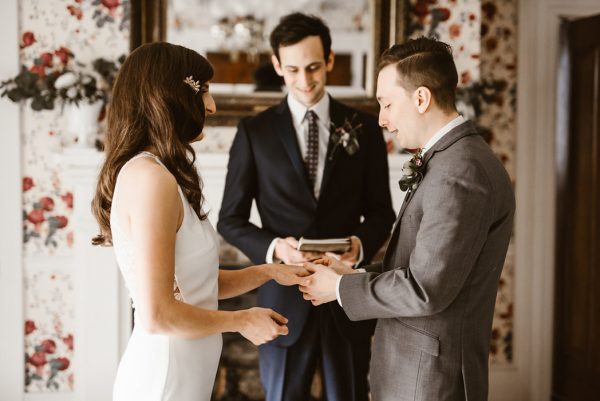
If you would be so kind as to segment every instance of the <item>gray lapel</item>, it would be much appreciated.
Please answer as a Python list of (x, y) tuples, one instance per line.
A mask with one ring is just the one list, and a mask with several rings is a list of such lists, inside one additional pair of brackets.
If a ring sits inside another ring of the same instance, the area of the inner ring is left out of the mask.
[[(459, 140), (467, 136), (478, 134), (475, 124), (468, 120), (462, 124), (454, 128), (441, 138), (430, 150), (425, 153), (423, 161), (425, 166), (424, 173), (425, 175), (427, 171), (427, 163), (436, 153), (444, 150)], [(414, 196), (414, 193), (419, 190), (420, 185), (416, 190), (409, 192), (406, 196), (397, 217), (391, 237), (384, 258), (384, 266), (388, 266), (393, 254), (396, 249), (396, 244), (399, 235), (400, 221), (408, 205)]]

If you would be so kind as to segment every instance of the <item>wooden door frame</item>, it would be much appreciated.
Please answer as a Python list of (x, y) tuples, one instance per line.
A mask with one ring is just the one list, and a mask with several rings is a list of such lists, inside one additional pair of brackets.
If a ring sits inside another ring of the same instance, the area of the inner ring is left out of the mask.
[(555, 150), (557, 71), (559, 48), (559, 25), (561, 17), (577, 17), (600, 13), (600, 4), (593, 0), (572, 0), (567, 3), (556, 0), (519, 1), (519, 26), (517, 117), (517, 170), (516, 183), (517, 205), (516, 225), (515, 330), (515, 366), (519, 373), (518, 383), (527, 383), (527, 400), (546, 401), (550, 399), (552, 382), (553, 337), (554, 330), (555, 238), (556, 183)]

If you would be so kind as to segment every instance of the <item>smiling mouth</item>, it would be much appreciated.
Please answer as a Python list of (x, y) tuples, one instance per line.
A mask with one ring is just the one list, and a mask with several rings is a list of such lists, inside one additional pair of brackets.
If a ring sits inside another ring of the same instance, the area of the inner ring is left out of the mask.
[(305, 93), (310, 93), (312, 90), (313, 92), (314, 86), (311, 86), (307, 88), (302, 89), (304, 88), (298, 88), (299, 91)]

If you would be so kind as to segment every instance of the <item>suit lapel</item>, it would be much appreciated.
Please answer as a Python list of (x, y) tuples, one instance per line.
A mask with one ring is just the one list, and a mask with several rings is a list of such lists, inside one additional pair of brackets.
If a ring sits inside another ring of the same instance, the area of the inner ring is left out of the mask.
[(388, 246), (384, 255), (383, 264), (384, 268), (389, 265), (389, 262), (396, 250), (396, 243), (399, 235), (400, 225), (400, 221), (403, 214), (415, 191), (410, 191), (405, 197), (393, 227), (393, 230), (389, 241)]
[[(463, 123), (451, 130), (438, 141), (430, 150), (426, 151), (423, 159), (424, 167), (424, 175), (427, 171), (427, 163), (436, 153), (444, 150), (462, 138), (471, 135), (476, 135), (477, 131), (476, 127), (472, 122), (467, 120), (467, 121)], [(399, 221), (411, 200), (414, 194), (419, 188), (408, 193), (407, 194), (400, 210), (397, 221)]]
[(314, 195), (313, 191), (309, 186), (307, 174), (301, 154), (298, 143), (296, 131), (294, 127), (290, 111), (287, 103), (287, 99), (284, 99), (281, 104), (277, 107), (277, 111), (280, 121), (272, 126), (279, 128), (276, 132), (282, 142), (288, 156), (295, 170), (309, 192)]
[[(427, 163), (436, 153), (444, 150), (460, 139), (467, 136), (477, 134), (477, 130), (475, 124), (470, 121), (466, 121), (450, 131), (439, 140), (430, 150), (425, 152), (423, 162), (425, 166), (425, 174), (427, 170)], [(413, 197), (415, 192), (421, 187), (417, 187), (417, 189), (408, 193), (407, 193), (397, 217), (391, 237), (384, 256), (384, 268), (389, 265), (391, 259), (396, 250), (396, 243), (398, 239), (400, 227), (400, 221), (406, 209)]]

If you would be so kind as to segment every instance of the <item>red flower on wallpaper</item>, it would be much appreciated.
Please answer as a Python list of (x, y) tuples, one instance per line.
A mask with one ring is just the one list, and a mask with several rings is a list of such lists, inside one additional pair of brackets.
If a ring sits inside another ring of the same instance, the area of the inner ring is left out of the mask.
[(34, 33), (29, 31), (27, 31), (23, 33), (22, 38), (22, 42), (20, 46), (22, 48), (24, 48), (30, 46), (37, 41), (36, 40)]
[(46, 67), (52, 67), (53, 63), (53, 54), (52, 54), (48, 52), (45, 52), (40, 55), (40, 62)]
[(104, 6), (110, 10), (112, 11), (113, 9), (117, 8), (120, 4), (120, 0), (102, 0), (101, 2), (103, 6)]
[(38, 75), (42, 78), (44, 78), (46, 75), (46, 68), (44, 65), (40, 64), (35, 64), (30, 67), (30, 71)]
[(492, 52), (498, 47), (498, 41), (496, 38), (492, 37), (490, 37), (484, 42), (485, 48), (487, 51), (491, 53)]
[(61, 63), (66, 64), (70, 60), (68, 59), (74, 56), (72, 52), (67, 48), (63, 47), (58, 48), (54, 53), (61, 61)]
[(73, 345), (74, 339), (72, 334), (68, 334), (67, 336), (62, 338), (62, 341), (67, 345), (68, 349), (72, 351), (73, 349)]
[(486, 2), (481, 5), (481, 9), (484, 17), (490, 20), (493, 20), (497, 12), (497, 8), (495, 4), (493, 2), (487, 1), (489, 2)]
[(451, 39), (455, 39), (459, 37), (461, 32), (461, 26), (458, 24), (451, 24), (449, 28), (449, 34)]
[(45, 365), (47, 362), (46, 358), (46, 354), (43, 352), (35, 352), (28, 358), (27, 362), (32, 365), (36, 367), (40, 367)]
[(445, 21), (449, 19), (451, 15), (450, 9), (441, 7), (440, 8), (436, 8), (432, 10), (432, 17), (433, 19), (439, 21)]
[(40, 224), (44, 222), (45, 221), (44, 212), (42, 209), (35, 209), (28, 213), (27, 215), (27, 220), (34, 224)]
[(79, 20), (81, 20), (83, 16), (83, 12), (82, 12), (81, 8), (77, 7), (73, 5), (68, 5), (67, 8), (70, 14), (75, 17)]
[(429, 12), (429, 5), (427, 0), (419, 0), (413, 5), (412, 9), (413, 13), (418, 17), (424, 18)]
[(68, 224), (68, 218), (65, 216), (59, 215), (57, 216), (53, 216), (48, 219), (49, 223), (52, 229), (53, 228), (60, 229), (66, 227)]
[(23, 177), (23, 185), (22, 183), (23, 188), (23, 192), (25, 192), (32, 188), (34, 185), (33, 179), (30, 177)]
[(461, 75), (460, 79), (461, 85), (466, 85), (470, 83), (471, 81), (470, 71), (465, 71), (461, 73)]
[(37, 328), (34, 322), (30, 320), (26, 320), (25, 323), (25, 335), (27, 335), (33, 332)]
[(39, 348), (42, 352), (44, 352), (48, 354), (53, 354), (56, 350), (56, 344), (53, 340), (49, 339), (43, 340)]
[(39, 204), (42, 209), (46, 211), (52, 211), (54, 208), (55, 204), (53, 199), (49, 197), (44, 197), (39, 200)]
[(71, 209), (73, 208), (73, 196), (72, 192), (68, 192), (63, 195), (61, 195), (61, 198), (65, 203), (68, 208)]
[(52, 369), (52, 370), (56, 370), (61, 371), (66, 370), (70, 365), (70, 361), (68, 358), (64, 357), (61, 357), (53, 359), (50, 362)]

